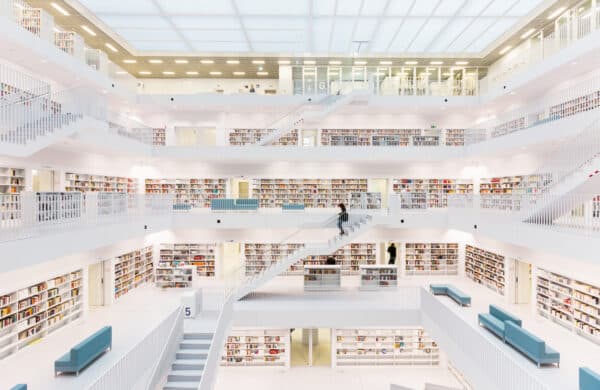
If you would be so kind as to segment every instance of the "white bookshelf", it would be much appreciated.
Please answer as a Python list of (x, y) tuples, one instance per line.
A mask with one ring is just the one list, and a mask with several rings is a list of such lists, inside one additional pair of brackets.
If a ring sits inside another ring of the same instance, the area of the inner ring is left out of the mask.
[(155, 128), (153, 129), (152, 130), (152, 145), (157, 146), (165, 146), (166, 144), (166, 128)]
[(321, 129), (321, 145), (326, 146), (396, 146), (403, 147), (410, 146), (413, 142), (413, 138), (422, 134), (422, 129)]
[[(284, 244), (274, 243), (245, 243), (243, 246), (243, 253), (245, 269), (245, 272), (247, 276), (258, 274), (267, 268), (272, 264), (283, 259), (297, 250), (305, 246), (304, 244), (296, 243), (288, 243)], [(295, 270), (302, 270), (302, 265), (295, 265), (291, 267)]]
[(408, 327), (404, 328), (349, 328), (332, 330), (332, 367), (343, 366), (376, 365), (394, 365), (431, 366), (440, 364), (440, 353), (438, 345), (427, 335), (423, 328), (417, 327)]
[(316, 266), (325, 265), (328, 257), (334, 257), (336, 260), (336, 265), (340, 266), (342, 274), (347, 275), (358, 275), (360, 271), (359, 267), (362, 265), (375, 265), (377, 262), (377, 245), (374, 243), (352, 243), (344, 246), (333, 253), (328, 255), (310, 256), (304, 259), (300, 262), (290, 267), (289, 272), (293, 274), (299, 274), (303, 272), (303, 268), (307, 266)]
[(558, 119), (574, 115), (581, 112), (585, 112), (600, 107), (600, 91), (595, 91), (589, 94), (580, 96), (550, 107), (549, 112), (550, 119)]
[(251, 366), (284, 367), (289, 368), (291, 358), (290, 348), (291, 344), (290, 329), (244, 329), (238, 328), (232, 330), (225, 343), (224, 353), (221, 360), (221, 366)]
[(70, 322), (82, 316), (83, 308), (82, 288), (83, 284), (83, 270), (79, 269), (32, 285), (16, 291), (0, 294), (0, 359), (12, 354), (60, 328)]
[(458, 275), (458, 263), (459, 257), (458, 253), (459, 247), (458, 243), (405, 243), (405, 271), (406, 275)]
[(82, 37), (76, 33), (71, 31), (54, 31), (54, 41), (55, 45), (61, 50), (70, 55), (83, 60), (85, 55), (84, 52), (84, 41)]
[(445, 146), (465, 146), (465, 129), (445, 129)]
[(125, 177), (88, 174), (72, 173), (67, 172), (65, 175), (65, 190), (68, 191), (91, 192), (109, 192), (132, 193), (137, 193), (137, 179)]
[(348, 195), (348, 200), (346, 204), (348, 209), (353, 210), (361, 209), (372, 210), (381, 209), (382, 204), (381, 193), (379, 192), (353, 192)]
[(594, 342), (600, 344), (600, 286), (590, 284), (556, 273), (538, 268), (536, 292), (536, 301), (537, 313), (561, 325)]
[[(274, 129), (232, 129), (229, 134), (229, 144), (233, 146), (240, 146), (256, 144), (276, 130)], [(274, 146), (297, 146), (299, 137), (298, 134), (298, 130), (293, 130), (282, 136), (277, 140), (270, 144)]]
[(147, 194), (174, 194), (176, 202), (189, 204), (193, 207), (205, 208), (209, 208), (213, 198), (225, 198), (226, 192), (226, 185), (227, 179), (221, 178), (212, 179), (208, 178), (190, 178), (186, 179), (145, 179), (145, 190)]
[(143, 248), (132, 251), (116, 257), (113, 264), (114, 280), (114, 297), (117, 299), (143, 284), (152, 282), (154, 278), (154, 273), (153, 250), (151, 245)]
[(193, 266), (196, 271), (196, 275), (202, 277), (216, 277), (216, 243), (162, 243), (160, 247), (159, 266), (164, 267), (177, 267), (184, 265)]
[(466, 245), (465, 254), (465, 268), (466, 276), (474, 281), (487, 287), (501, 295), (505, 294), (505, 257), (501, 255), (479, 248), (470, 245)]
[(472, 180), (464, 179), (458, 179), (436, 178), (426, 179), (422, 178), (414, 179), (400, 178), (402, 179), (393, 179), (392, 186), (393, 193), (408, 194), (408, 196), (403, 196), (403, 208), (446, 208), (448, 205), (448, 195), (455, 194), (469, 194), (473, 193), (473, 184)]
[(254, 179), (252, 187), (253, 198), (259, 199), (261, 208), (281, 208), (284, 203), (295, 203), (304, 204), (306, 208), (335, 208), (340, 203), (347, 203), (349, 193), (358, 192), (368, 192), (368, 180), (359, 178), (347, 178), (345, 179)]
[(0, 167), (0, 194), (17, 194), (23, 192), (25, 189), (25, 168)]
[(360, 265), (360, 275), (361, 279), (360, 284), (360, 290), (371, 291), (393, 290), (398, 288), (398, 268), (394, 265)]
[[(537, 193), (552, 180), (550, 175), (526, 175), (524, 176), (510, 176), (487, 178), (481, 178), (480, 184), (481, 207), (495, 209), (520, 209), (520, 201), (518, 197), (514, 197), (511, 195), (524, 195)], [(507, 195), (506, 197), (498, 196), (499, 195)]]
[(157, 287), (166, 288), (187, 288), (192, 287), (193, 283), (194, 267), (190, 266), (181, 266), (175, 267), (158, 265), (156, 268), (156, 273), (155, 282)]
[(304, 265), (304, 291), (336, 291), (341, 289), (341, 267), (338, 265)]

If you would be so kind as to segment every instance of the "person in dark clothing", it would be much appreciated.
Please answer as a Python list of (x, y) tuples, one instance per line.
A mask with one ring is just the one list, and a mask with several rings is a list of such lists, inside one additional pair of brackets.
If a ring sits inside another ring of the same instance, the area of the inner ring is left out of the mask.
[(336, 265), (336, 259), (334, 257), (328, 256), (330, 257), (327, 257), (326, 261), (326, 265)]
[(390, 265), (394, 265), (395, 263), (397, 252), (397, 248), (396, 248), (394, 243), (391, 243), (387, 249), (387, 251), (389, 255), (389, 260), (388, 264)]
[(349, 220), (349, 216), (343, 203), (341, 203), (337, 206), (340, 208), (340, 212), (338, 214), (338, 227), (340, 230), (340, 235), (342, 235), (346, 234), (346, 233), (343, 228), (343, 223), (347, 222)]

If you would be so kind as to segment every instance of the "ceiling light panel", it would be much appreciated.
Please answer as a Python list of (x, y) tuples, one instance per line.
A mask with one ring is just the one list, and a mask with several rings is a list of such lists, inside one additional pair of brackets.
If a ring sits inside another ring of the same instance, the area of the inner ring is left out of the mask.
[(151, 0), (125, 0), (127, 1), (119, 0), (79, 0), (79, 2), (95, 14), (139, 14), (141, 9), (146, 14), (153, 14), (157, 15), (161, 13), (156, 7)]
[[(405, 52), (408, 48), (408, 46), (416, 35), (419, 30), (428, 19), (421, 17), (419, 18), (407, 18), (398, 31), (396, 35), (395, 39), (390, 46), (389, 51), (395, 53)], [(419, 34), (424, 36), (428, 32), (421, 30)]]
[(162, 10), (168, 14), (201, 14), (214, 15), (231, 14), (235, 12), (232, 3), (229, 1), (209, 1), (187, 0), (156, 0), (157, 4), (162, 8)]
[(491, 0), (480, 0), (476, 1), (469, 1), (461, 8), (459, 12), (459, 16), (469, 16), (473, 17), (479, 15), (485, 8), (495, 0), (489, 1)]
[(384, 53), (386, 51), (391, 39), (393, 38), (398, 27), (402, 21), (402, 18), (388, 18), (381, 23), (379, 27), (378, 32), (371, 43), (369, 47), (370, 52)]
[(313, 40), (312, 45), (315, 51), (322, 53), (327, 52), (329, 45), (329, 40), (322, 37), (329, 37), (331, 33), (333, 26), (333, 18), (327, 18), (318, 18), (314, 20), (313, 27)]
[(251, 41), (272, 42), (287, 42), (285, 41), (295, 42), (304, 41), (306, 38), (306, 32), (303, 30), (280, 30), (276, 29), (272, 30), (252, 30), (248, 29), (247, 32), (248, 36)]
[(175, 52), (188, 51), (189, 47), (184, 43), (180, 41), (166, 41), (162, 42), (154, 41), (132, 41), (128, 42), (137, 50), (144, 51), (158, 51)]
[(491, 5), (484, 10), (481, 15), (484, 16), (501, 16), (510, 9), (518, 3), (519, 1), (495, 0), (494, 0)]
[(444, 30), (444, 34), (440, 35), (433, 41), (429, 52), (440, 53), (444, 53), (448, 45), (470, 24), (476, 19), (472, 18), (457, 18), (450, 22), (449, 26)]
[[(390, 15), (399, 16), (403, 16), (407, 15), (410, 9), (413, 2), (414, 1), (400, 0), (391, 0), (389, 5), (388, 8), (388, 14)], [(415, 0), (416, 3), (419, 0)]]
[(429, 45), (438, 35), (441, 31), (443, 27), (447, 26), (447, 20), (439, 18), (432, 18), (425, 24), (419, 34), (415, 37), (413, 41), (408, 48), (408, 51), (413, 52), (423, 52)]
[(244, 16), (244, 28), (252, 30), (269, 30), (273, 29), (292, 30), (306, 30), (306, 17), (285, 16), (274, 16), (270, 17), (254, 16)]
[(520, 17), (525, 15), (532, 11), (536, 7), (541, 4), (543, 0), (531, 0), (527, 1), (520, 1), (513, 7), (507, 12), (505, 16), (515, 16)]
[(361, 15), (368, 16), (378, 16), (382, 14), (385, 8), (387, 0), (367, 0), (369, 1), (364, 1), (362, 9)]
[(241, 25), (238, 18), (234, 16), (198, 16), (187, 15), (183, 16), (175, 16), (171, 17), (173, 24), (180, 29), (196, 29), (200, 26), (204, 29), (213, 29), (217, 30), (222, 29), (241, 29)]
[(304, 42), (253, 42), (253, 49), (258, 52), (277, 53), (288, 52), (301, 53), (306, 51), (306, 47)]
[(337, 53), (344, 53), (348, 51), (348, 47), (350, 46), (354, 24), (354, 20), (350, 18), (346, 18), (342, 19), (338, 19), (334, 25), (332, 36), (330, 40), (330, 52)]
[(137, 28), (152, 29), (169, 29), (171, 28), (167, 21), (160, 16), (144, 15), (97, 15), (101, 20), (109, 26), (113, 28), (129, 28), (133, 29)]
[(451, 52), (461, 52), (468, 48), (468, 46), (486, 31), (496, 20), (492, 18), (487, 18), (483, 19), (475, 19), (475, 21), (449, 46), (448, 51)]
[(444, 16), (448, 17), (452, 16), (465, 4), (465, 0), (442, 0), (434, 13), (434, 16)]
[(220, 42), (192, 41), (190, 43), (196, 51), (207, 52), (225, 52), (229, 53), (236, 52), (249, 52), (249, 47), (245, 41), (235, 42)]
[(493, 25), (476, 39), (472, 46), (468, 48), (468, 52), (479, 52), (485, 49), (497, 39), (506, 31), (510, 29), (518, 22), (519, 18), (503, 18)]
[(441, 1), (437, 0), (418, 0), (414, 2), (414, 5), (410, 11), (409, 16), (428, 16), (432, 14), (437, 5)]
[(243, 15), (308, 15), (308, 0), (295, 0), (291, 1), (271, 0), (245, 0), (243, 1), (237, 1), (238, 11)]

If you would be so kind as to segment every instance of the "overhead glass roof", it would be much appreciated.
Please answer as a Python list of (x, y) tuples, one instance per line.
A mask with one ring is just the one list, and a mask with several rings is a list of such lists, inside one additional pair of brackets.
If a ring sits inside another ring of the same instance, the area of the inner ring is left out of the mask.
[(327, 55), (381, 55), (400, 56), (408, 53), (419, 54), (476, 54), (485, 49), (544, 0), (212, 0), (80, 0), (78, 1), (137, 51), (205, 53), (266, 53)]

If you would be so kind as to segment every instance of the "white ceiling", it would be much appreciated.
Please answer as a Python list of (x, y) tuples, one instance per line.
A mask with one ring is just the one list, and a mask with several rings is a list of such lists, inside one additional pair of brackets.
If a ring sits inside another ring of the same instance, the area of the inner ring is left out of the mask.
[[(358, 50), (360, 55), (381, 55), (400, 56), (404, 54), (478, 54), (545, 0), (211, 0), (78, 0), (81, 4), (110, 28), (134, 49), (141, 52), (240, 53), (251, 53), (331, 55), (352, 55)], [(360, 45), (355, 41), (366, 41)]]

